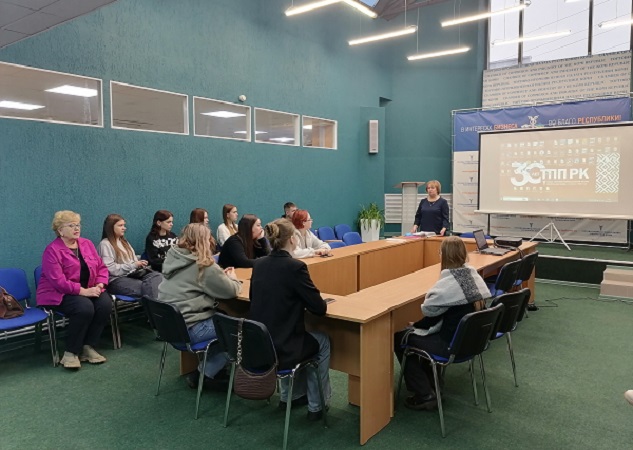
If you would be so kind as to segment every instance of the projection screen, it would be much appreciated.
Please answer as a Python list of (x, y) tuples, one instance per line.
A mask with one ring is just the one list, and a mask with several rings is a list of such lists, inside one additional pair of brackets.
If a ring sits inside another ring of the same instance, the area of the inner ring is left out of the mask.
[(603, 125), (553, 128), (542, 128), (480, 133), (479, 158), (479, 187), (478, 212), (483, 213), (625, 219), (633, 219), (633, 122)]

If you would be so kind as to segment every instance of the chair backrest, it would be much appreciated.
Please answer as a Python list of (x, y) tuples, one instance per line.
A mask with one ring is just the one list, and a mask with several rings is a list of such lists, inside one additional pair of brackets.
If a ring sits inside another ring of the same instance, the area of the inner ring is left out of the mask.
[(332, 249), (336, 248), (345, 247), (346, 245), (344, 242), (340, 241), (331, 241), (333, 242), (328, 242), (328, 244)]
[(520, 268), (522, 264), (522, 260), (519, 259), (505, 264), (501, 269), (497, 277), (495, 288), (498, 292), (500, 290), (506, 292), (511, 290), (515, 283), (517, 279)]
[(318, 239), (319, 237), (319, 233), (318, 228), (316, 229), (312, 229), (310, 230)]
[(330, 227), (319, 227), (318, 230), (319, 239), (324, 240), (322, 241), (336, 240), (335, 233), (334, 235), (334, 230)]
[(455, 360), (459, 360), (481, 354), (486, 348), (492, 336), (492, 333), (496, 331), (498, 320), (503, 310), (504, 306), (500, 304), (495, 307), (467, 314), (461, 320), (452, 339), (449, 349), (451, 355)]
[(5, 290), (16, 298), (16, 300), (23, 301), (28, 301), (31, 296), (31, 292), (29, 288), (26, 273), (21, 268), (2, 268), (0, 271), (0, 284)]
[(491, 305), (493, 307), (499, 304), (503, 304), (504, 308), (497, 327), (497, 332), (506, 333), (511, 331), (515, 328), (519, 318), (523, 316), (528, 303), (525, 301), (526, 295), (528, 299), (530, 294), (530, 289), (524, 289), (522, 290), (503, 294), (495, 298)]
[(34, 278), (36, 289), (39, 284), (41, 278), (42, 272), (42, 266), (40, 265), (34, 269)]
[(155, 330), (159, 338), (170, 343), (177, 343), (188, 344), (191, 342), (186, 324), (184, 318), (179, 310), (172, 304), (144, 297), (143, 296), (142, 301), (150, 324)]
[(531, 291), (528, 287), (523, 289), (518, 292), (524, 292), (525, 297), (524, 298), (524, 303), (522, 307), (521, 311), (518, 317), (517, 322), (521, 322), (525, 316), (527, 307), (528, 306), (531, 295)]
[(355, 232), (348, 232), (344, 234), (342, 238), (343, 242), (347, 245), (353, 245), (360, 244), (363, 242), (359, 233)]
[(219, 263), (219, 254), (216, 254), (212, 256), (216, 264)]
[[(272, 339), (265, 325), (255, 321), (244, 319), (242, 327), (242, 366), (247, 368), (265, 370), (277, 363), (277, 358)], [(212, 318), (219, 343), (221, 349), (226, 352), (231, 360), (235, 361), (237, 357), (237, 344), (238, 326), (240, 319), (220, 313), (215, 313)]]
[(528, 254), (521, 259), (522, 263), (518, 275), (517, 280), (524, 281), (530, 278), (535, 266), (537, 259), (539, 255), (539, 252), (534, 252)]
[(349, 225), (345, 224), (339, 224), (334, 227), (335, 234), (337, 239), (342, 240), (344, 235), (347, 233), (352, 231), (351, 227)]

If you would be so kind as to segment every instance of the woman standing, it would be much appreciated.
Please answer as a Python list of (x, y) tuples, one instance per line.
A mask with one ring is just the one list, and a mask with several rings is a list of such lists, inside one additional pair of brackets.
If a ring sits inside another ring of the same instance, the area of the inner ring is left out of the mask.
[(427, 197), (421, 201), (416, 212), (414, 224), (411, 229), (411, 233), (418, 231), (428, 231), (433, 232), (440, 236), (444, 236), (449, 226), (449, 211), (448, 202), (440, 196), (441, 190), (441, 185), (438, 180), (433, 180), (426, 183)]
[(268, 244), (264, 235), (264, 231), (261, 225), (261, 221), (257, 216), (250, 214), (245, 214), (239, 221), (237, 234), (230, 237), (225, 243), (219, 257), (219, 264), (223, 267), (247, 268), (253, 267), (254, 259), (268, 255), (270, 251)]
[[(279, 219), (266, 225), (266, 236), (274, 249), (269, 256), (256, 262), (253, 269), (250, 288), (251, 318), (266, 325), (271, 335), (278, 358), (280, 370), (291, 369), (299, 363), (316, 355), (319, 362), (318, 371), (308, 373), (307, 386), (298, 386), (298, 390), (307, 389), (308, 405), (308, 419), (319, 420), (322, 414), (317, 377), (320, 377), (326, 406), (331, 396), (331, 388), (329, 378), (330, 345), (328, 336), (319, 332), (309, 332), (305, 331), (304, 313), (306, 309), (314, 315), (324, 316), (328, 307), (311, 279), (305, 263), (296, 259), (291, 256), (296, 246), (296, 238), (294, 226), (287, 219)], [(287, 382), (282, 384), (281, 401), (287, 402)]]
[(42, 274), (37, 287), (36, 298), (38, 305), (52, 308), (64, 314), (69, 320), (65, 352), (60, 362), (64, 368), (77, 369), (81, 367), (80, 360), (94, 364), (106, 362), (105, 357), (96, 352), (94, 348), (98, 343), (111, 311), (112, 299), (103, 289), (108, 282), (108, 271), (91, 241), (80, 237), (81, 228), (80, 215), (71, 211), (57, 211), (53, 217), (52, 228), (58, 237), (46, 247), (42, 259)]
[(140, 298), (145, 297), (156, 299), (158, 292), (158, 286), (162, 280), (161, 274), (147, 269), (148, 261), (144, 260), (138, 260), (133, 248), (125, 238), (126, 223), (123, 217), (117, 214), (111, 214), (106, 217), (103, 227), (102, 239), (96, 249), (108, 269), (110, 276), (108, 290), (113, 295), (123, 295)]
[(147, 255), (150, 266), (154, 271), (162, 272), (162, 265), (168, 250), (173, 244), (177, 243), (177, 237), (172, 231), (174, 221), (172, 212), (165, 210), (158, 210), (154, 215), (151, 229), (146, 238), (145, 245), (145, 251)]
[(311, 231), (313, 221), (308, 211), (304, 210), (296, 210), (293, 215), (291, 220), (295, 228), (295, 234), (297, 246), (293, 254), (294, 257), (300, 259), (314, 256), (327, 255), (332, 248), (326, 243), (317, 238)]
[[(455, 236), (446, 238), (441, 245), (441, 271), (440, 278), (428, 292), (422, 305), (423, 318), (406, 329), (395, 334), (394, 345), (397, 358), (402, 363), (404, 350), (402, 346), (407, 344), (436, 355), (448, 357), (450, 343), (462, 317), (481, 308), (484, 300), (491, 295), (484, 281), (474, 268), (467, 265), (467, 251), (465, 245), (461, 239)], [(414, 394), (405, 400), (405, 406), (417, 410), (431, 410), (437, 407), (436, 390), (433, 381), (434, 379), (430, 363), (420, 358), (409, 358), (407, 362), (404, 374), (407, 389)]]
[(228, 238), (234, 235), (238, 232), (237, 219), (238, 221), (238, 214), (237, 207), (231, 204), (225, 204), (222, 211), (223, 223), (219, 225), (216, 235), (218, 236), (217, 240), (218, 246), (223, 246)]

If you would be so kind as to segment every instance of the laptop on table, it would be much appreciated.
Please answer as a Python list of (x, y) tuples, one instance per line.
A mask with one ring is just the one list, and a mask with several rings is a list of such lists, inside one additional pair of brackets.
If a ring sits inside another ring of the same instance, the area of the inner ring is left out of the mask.
[(493, 247), (489, 247), (484, 234), (483, 230), (475, 230), (473, 233), (479, 253), (486, 255), (495, 255), (500, 256), (504, 255), (510, 251), (509, 249)]

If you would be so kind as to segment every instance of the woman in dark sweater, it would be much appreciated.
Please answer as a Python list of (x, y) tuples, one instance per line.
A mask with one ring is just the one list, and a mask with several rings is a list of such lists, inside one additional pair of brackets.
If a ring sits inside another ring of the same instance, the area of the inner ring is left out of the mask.
[(410, 233), (421, 231), (433, 232), (440, 236), (444, 236), (449, 227), (449, 209), (448, 202), (440, 196), (441, 190), (441, 185), (438, 180), (433, 180), (426, 183), (427, 197), (421, 201), (416, 212), (414, 224)]
[(248, 268), (253, 267), (253, 263), (256, 258), (262, 257), (268, 255), (270, 251), (268, 244), (264, 235), (264, 231), (261, 225), (261, 220), (256, 216), (252, 214), (245, 214), (240, 220), (238, 224), (238, 233), (228, 238), (225, 242), (219, 257), (219, 264), (223, 267)]
[(167, 252), (172, 245), (178, 243), (178, 238), (172, 231), (174, 219), (172, 212), (165, 210), (158, 210), (154, 215), (152, 227), (146, 238), (145, 249), (149, 263), (154, 271), (162, 272), (162, 266)]

